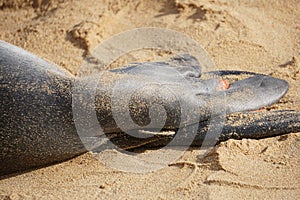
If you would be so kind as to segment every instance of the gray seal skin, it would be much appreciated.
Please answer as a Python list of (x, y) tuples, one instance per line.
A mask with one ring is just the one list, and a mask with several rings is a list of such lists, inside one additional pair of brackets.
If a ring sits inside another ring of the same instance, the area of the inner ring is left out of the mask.
[(0, 143), (0, 173), (1, 175), (38, 166), (45, 165), (56, 162), (60, 160), (65, 160), (86, 152), (86, 150), (76, 132), (71, 109), (72, 101), (71, 89), (73, 84), (73, 77), (65, 71), (21, 49), (7, 43), (1, 42), (0, 47), (1, 83), (1, 98)]
[[(268, 76), (254, 73), (232, 71), (210, 72), (223, 76), (248, 74), (250, 77), (232, 83), (229, 89), (217, 92), (217, 95), (211, 95), (215, 92), (218, 83), (217, 79), (200, 80), (201, 72), (198, 61), (194, 57), (187, 55), (181, 55), (173, 58), (167, 62), (136, 63), (126, 67), (103, 72), (96, 91), (94, 106), (99, 124), (108, 138), (120, 147), (126, 149), (133, 149), (137, 147), (157, 147), (167, 145), (173, 136), (154, 135), (149, 142), (145, 143), (150, 138), (138, 138), (125, 134), (123, 129), (118, 126), (113, 116), (111, 108), (112, 93), (111, 87), (117, 82), (124, 86), (123, 90), (132, 95), (130, 99), (130, 115), (134, 122), (141, 127), (145, 126), (150, 130), (158, 127), (151, 123), (149, 115), (149, 108), (154, 103), (162, 105), (167, 115), (163, 129), (176, 131), (180, 125), (187, 127), (194, 124), (199, 124), (198, 132), (192, 145), (200, 146), (206, 133), (211, 115), (209, 102), (212, 98), (218, 107), (225, 109), (226, 113), (238, 113), (226, 120), (219, 142), (230, 138), (260, 138), (300, 131), (300, 115), (298, 111), (286, 111), (270, 112), (262, 114), (252, 113), (244, 113), (242, 118), (238, 112), (256, 109), (273, 104), (283, 96), (289, 88), (286, 81)], [(72, 94), (76, 80), (81, 88), (85, 88), (88, 79), (75, 77), (63, 69), (11, 44), (0, 40), (1, 91), (0, 150), (0, 176), (61, 162), (79, 155), (87, 151), (78, 134), (75, 125), (72, 107)], [(181, 124), (180, 119), (181, 111), (178, 99), (195, 109), (189, 114), (200, 113), (200, 117), (195, 121), (186, 121)], [(135, 91), (135, 87), (139, 86), (148, 81), (167, 85), (173, 89), (172, 93), (165, 91), (154, 93), (156, 88), (146, 88), (142, 91)], [(84, 119), (75, 122), (84, 124), (92, 129), (96, 125)], [(122, 102), (122, 97), (115, 96), (117, 107), (129, 106)], [(192, 86), (188, 91), (180, 86), (183, 79)], [(77, 102), (85, 115), (86, 106), (84, 100)], [(136, 126), (128, 124), (125, 131), (134, 130)], [(80, 95), (84, 97), (89, 95), (88, 88)], [(153, 117), (163, 114), (157, 111)], [(182, 142), (175, 145), (187, 145)], [(220, 97), (226, 97), (220, 101)], [(225, 99), (227, 104), (222, 103)], [(185, 133), (184, 137), (189, 137)], [(170, 67), (174, 69), (170, 71)]]

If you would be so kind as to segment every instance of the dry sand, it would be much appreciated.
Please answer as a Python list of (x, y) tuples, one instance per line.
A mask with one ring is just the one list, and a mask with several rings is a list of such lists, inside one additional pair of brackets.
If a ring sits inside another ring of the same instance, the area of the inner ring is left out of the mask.
[[(219, 69), (228, 69), (245, 70), (268, 74), (287, 80), (291, 88), (284, 98), (270, 109), (300, 109), (299, 81), (300, 73), (300, 5), (298, 0), (245, 1), (205, 0), (196, 1), (188, 0), (148, 0), (116, 0), (89, 1), (69, 0), (0, 0), (0, 39), (12, 43), (64, 67), (75, 75), (85, 56), (99, 43), (113, 35), (129, 29), (146, 26), (168, 28), (183, 32), (201, 44), (207, 51)], [(137, 174), (121, 172), (106, 167), (98, 161), (89, 153), (59, 164), (0, 180), (0, 199), (169, 199), (300, 199), (300, 193), (300, 132), (289, 135), (259, 140), (230, 140), (220, 144), (204, 159), (197, 158), (201, 150), (195, 149), (186, 151), (178, 163), (158, 171), (145, 174)], [(150, 54), (148, 60), (160, 55)]]

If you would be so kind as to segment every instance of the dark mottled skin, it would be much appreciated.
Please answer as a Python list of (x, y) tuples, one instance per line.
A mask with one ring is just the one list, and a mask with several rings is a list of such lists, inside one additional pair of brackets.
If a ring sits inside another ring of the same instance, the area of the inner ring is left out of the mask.
[[(157, 110), (152, 117), (158, 117), (166, 113), (166, 121), (163, 128), (167, 130), (178, 130), (180, 124), (181, 114), (180, 101), (194, 109), (188, 115), (201, 114), (197, 120), (184, 121), (180, 126), (185, 126), (187, 133), (191, 124), (199, 124), (198, 132), (192, 145), (201, 145), (207, 129), (211, 115), (210, 111), (211, 107), (210, 102), (214, 102), (217, 108), (228, 113), (236, 113), (227, 117), (219, 141), (225, 140), (229, 138), (263, 138), (287, 133), (300, 131), (300, 115), (298, 111), (283, 111), (256, 113), (255, 112), (239, 113), (244, 111), (258, 109), (272, 104), (279, 100), (287, 91), (288, 85), (286, 81), (268, 76), (252, 73), (232, 71), (210, 72), (222, 76), (249, 74), (248, 78), (232, 83), (228, 90), (215, 92), (218, 83), (217, 79), (200, 79), (201, 71), (197, 60), (190, 56), (184, 55), (173, 58), (167, 62), (137, 63), (127, 67), (108, 71), (100, 78), (96, 93), (94, 104), (98, 121), (107, 136), (116, 144), (125, 149), (131, 149), (142, 146), (149, 147), (157, 147), (165, 145), (172, 139), (172, 135), (155, 135), (151, 138), (137, 138), (124, 134), (113, 118), (111, 107), (112, 92), (110, 87), (117, 82), (122, 84), (122, 89), (132, 95), (128, 105), (123, 102), (121, 96), (113, 96), (118, 106), (129, 106), (130, 110), (130, 115), (135, 124), (126, 124), (126, 130), (136, 129), (135, 123), (142, 127), (147, 125), (147, 131), (156, 128), (154, 123), (152, 124), (149, 115), (150, 105), (159, 104), (165, 109)], [(59, 67), (21, 49), (0, 40), (1, 91), (0, 150), (0, 175), (10, 174), (14, 172), (22, 171), (63, 161), (81, 154), (87, 151), (77, 133), (74, 121), (72, 107), (72, 94), (76, 80), (80, 80)], [(145, 82), (160, 83), (159, 87), (151, 86), (139, 91), (135, 90), (135, 86), (142, 86)], [(84, 123), (93, 130), (94, 124), (87, 119), (75, 123)], [(79, 107), (85, 112), (85, 100), (79, 101)], [(173, 91), (163, 90), (166, 85)], [(188, 87), (182, 86), (183, 81), (187, 83)], [(86, 83), (82, 81), (80, 86), (84, 87)], [(179, 142), (175, 145), (187, 145)], [(131, 83), (126, 86), (125, 81)], [(88, 96), (88, 92), (81, 95)], [(188, 133), (183, 135), (188, 138)]]

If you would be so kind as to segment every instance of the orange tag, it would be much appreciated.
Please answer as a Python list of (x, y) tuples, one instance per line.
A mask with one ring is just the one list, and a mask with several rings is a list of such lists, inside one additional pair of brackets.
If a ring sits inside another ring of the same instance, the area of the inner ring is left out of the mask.
[(225, 90), (229, 88), (230, 87), (230, 83), (229, 85), (228, 81), (224, 80), (220, 80), (219, 83), (218, 88), (221, 90)]

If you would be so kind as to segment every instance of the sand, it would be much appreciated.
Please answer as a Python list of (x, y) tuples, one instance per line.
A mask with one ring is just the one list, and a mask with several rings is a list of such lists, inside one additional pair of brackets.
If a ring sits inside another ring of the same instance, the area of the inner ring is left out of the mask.
[[(290, 90), (280, 101), (268, 109), (300, 109), (299, 81), (300, 77), (300, 5), (298, 0), (246, 1), (203, 0), (199, 1), (187, 0), (156, 0), (150, 1), (136, 0), (71, 1), (57, 0), (0, 0), (0, 39), (21, 47), (57, 64), (76, 75), (84, 59), (96, 45), (117, 33), (139, 27), (158, 27), (172, 29), (184, 33), (198, 42), (210, 55), (218, 69), (244, 70), (268, 74), (289, 81)], [(118, 171), (103, 165), (89, 153), (59, 164), (1, 179), (0, 184), (0, 199), (263, 199), (298, 199), (300, 195), (300, 132), (288, 135), (258, 140), (229, 140), (218, 145), (204, 158), (199, 158), (200, 150), (196, 148), (184, 152), (183, 156), (173, 164), (157, 171), (141, 174)], [(149, 52), (141, 60), (150, 60), (161, 56), (164, 52)], [(115, 63), (111, 68), (130, 62), (136, 57), (129, 57)]]

